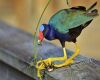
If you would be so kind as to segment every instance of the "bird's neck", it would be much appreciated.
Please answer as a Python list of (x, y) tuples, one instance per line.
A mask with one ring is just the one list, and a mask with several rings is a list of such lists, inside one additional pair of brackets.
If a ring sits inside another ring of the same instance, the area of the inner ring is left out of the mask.
[(49, 25), (45, 27), (44, 37), (48, 40), (54, 40), (55, 38), (55, 32), (53, 28)]

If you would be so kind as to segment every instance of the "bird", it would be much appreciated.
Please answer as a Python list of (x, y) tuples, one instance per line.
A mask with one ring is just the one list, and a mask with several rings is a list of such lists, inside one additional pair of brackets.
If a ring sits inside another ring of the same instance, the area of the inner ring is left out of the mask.
[[(54, 61), (64, 61), (63, 63), (59, 64), (53, 64), (54, 67), (61, 67), (69, 65), (73, 63), (74, 62), (74, 58), (79, 54), (80, 50), (79, 46), (77, 42), (77, 37), (81, 34), (82, 30), (86, 28), (93, 20), (93, 19), (99, 15), (97, 9), (94, 9), (94, 8), (97, 4), (97, 2), (95, 2), (95, 3), (91, 5), (87, 10), (86, 7), (82, 6), (80, 6), (72, 7), (68, 9), (64, 9), (60, 10), (53, 15), (49, 20), (48, 24), (41, 24), (39, 28), (38, 41), (39, 46), (42, 42), (44, 38), (50, 41), (53, 40), (57, 40), (55, 39), (59, 40), (62, 46), (63, 52), (63, 57), (48, 58), (43, 60), (38, 61), (37, 64), (37, 68), (39, 68), (39, 70), (43, 69), (48, 68), (48, 71), (52, 71), (54, 69), (50, 66), (50, 64), (51, 66)], [(65, 46), (65, 42), (67, 41), (68, 42), (73, 42), (75, 45), (76, 50), (74, 54), (72, 56), (68, 58), (67, 53)]]

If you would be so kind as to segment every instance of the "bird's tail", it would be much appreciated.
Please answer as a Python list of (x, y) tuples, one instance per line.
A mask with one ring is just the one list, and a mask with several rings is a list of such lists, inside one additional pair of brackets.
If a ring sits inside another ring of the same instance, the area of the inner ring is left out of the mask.
[(93, 9), (97, 4), (97, 2), (96, 2), (86, 10), (86, 14), (89, 16), (95, 16), (93, 17), (98, 16), (98, 10), (97, 9)]
[(93, 5), (92, 3), (92, 7), (91, 5), (87, 10), (87, 12), (91, 11), (97, 4), (97, 3), (96, 1)]

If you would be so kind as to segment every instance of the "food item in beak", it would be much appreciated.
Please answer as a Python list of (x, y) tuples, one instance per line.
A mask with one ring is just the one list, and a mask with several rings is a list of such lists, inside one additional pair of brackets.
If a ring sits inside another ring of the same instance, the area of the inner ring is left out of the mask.
[(38, 45), (41, 45), (41, 41), (39, 39), (38, 41)]

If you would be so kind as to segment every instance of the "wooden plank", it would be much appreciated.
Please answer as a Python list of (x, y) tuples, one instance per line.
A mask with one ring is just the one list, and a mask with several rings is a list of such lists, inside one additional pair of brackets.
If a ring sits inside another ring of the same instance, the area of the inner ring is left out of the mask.
[(4, 63), (0, 61), (0, 80), (33, 80), (35, 79), (31, 78), (28, 76), (19, 71)]
[[(34, 48), (32, 41), (33, 43), (33, 39), (31, 34), (25, 32), (9, 26), (9, 25), (1, 21), (0, 24), (0, 60), (4, 62), (21, 71), (29, 76), (34, 78), (37, 79), (36, 72), (36, 70), (35, 65), (33, 68), (25, 69), (29, 64), (30, 60), (30, 59), (35, 52), (33, 50), (33, 46)], [(100, 61), (95, 61), (97, 60), (87, 58), (79, 55), (79, 56), (75, 58), (75, 61), (81, 63), (71, 65), (70, 67), (65, 67), (57, 69), (52, 72), (46, 72), (45, 77), (48, 80), (100, 80)], [(63, 56), (62, 50), (61, 47), (59, 47), (45, 41), (44, 41), (42, 46), (38, 46), (37, 50), (38, 50), (42, 53), (38, 53), (43, 57), (43, 59), (50, 57)], [(72, 55), (72, 51), (67, 50), (68, 52), (68, 56), (70, 56)]]

